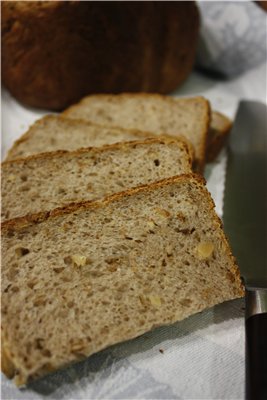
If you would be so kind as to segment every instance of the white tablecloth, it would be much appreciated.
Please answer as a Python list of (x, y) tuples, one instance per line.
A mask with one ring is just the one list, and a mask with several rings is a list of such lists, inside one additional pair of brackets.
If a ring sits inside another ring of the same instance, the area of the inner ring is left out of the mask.
[[(134, 340), (117, 345), (105, 350), (74, 366), (46, 377), (32, 384), (26, 389), (18, 389), (2, 375), (2, 399), (157, 399), (223, 399), (227, 400), (242, 399), (244, 394), (244, 301), (240, 299), (222, 304), (170, 326), (157, 329)], [(192, 74), (188, 80), (174, 95), (188, 96), (198, 94), (204, 95), (211, 101), (213, 108), (221, 111), (230, 117), (234, 117), (239, 99), (244, 98), (266, 102), (266, 64), (259, 67), (232, 81), (222, 82), (206, 78), (196, 73)], [(7, 92), (2, 91), (2, 155), (14, 141), (31, 123), (45, 113), (27, 109), (18, 104)], [(208, 185), (216, 204), (216, 211), (222, 216), (225, 163), (226, 165), (226, 154), (224, 150), (215, 162), (207, 167), (205, 173)]]

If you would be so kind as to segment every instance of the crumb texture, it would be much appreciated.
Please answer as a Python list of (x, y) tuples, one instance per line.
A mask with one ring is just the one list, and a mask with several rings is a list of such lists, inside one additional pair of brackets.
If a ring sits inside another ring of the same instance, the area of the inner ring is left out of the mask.
[(177, 99), (166, 96), (143, 94), (124, 94), (122, 95), (107, 95), (89, 96), (85, 98), (79, 103), (66, 110), (63, 114), (69, 118), (79, 118), (88, 120), (102, 125), (117, 126), (128, 129), (137, 129), (146, 131), (150, 131), (156, 134), (184, 135), (187, 140), (191, 142), (195, 152), (196, 161), (201, 165), (204, 164), (206, 139), (210, 120), (210, 111), (208, 101), (200, 97), (181, 99)]
[(137, 186), (181, 174), (191, 172), (191, 158), (187, 147), (182, 141), (156, 138), (142, 141), (106, 146), (100, 149), (91, 149), (74, 152), (46, 154), (17, 161), (2, 163), (2, 220), (9, 219), (41, 211), (46, 211), (75, 202), (93, 200)]
[(48, 115), (36, 121), (24, 135), (16, 141), (8, 153), (6, 160), (9, 160), (49, 151), (66, 150), (70, 151), (86, 147), (99, 147), (107, 144), (111, 144), (124, 141), (132, 141), (144, 139), (156, 136), (150, 132), (102, 126), (82, 120), (76, 119), (70, 119), (63, 117), (52, 115)]
[(20, 384), (90, 355), (112, 344), (135, 337), (157, 326), (172, 323), (220, 302), (242, 296), (243, 292), (237, 270), (208, 193), (199, 179), (187, 174), (117, 195), (105, 200), (59, 212), (53, 216), (39, 218), (39, 222), (15, 221), (5, 223), (2, 230), (2, 306), (3, 346), (6, 358), (13, 361), (8, 371), (16, 376), (16, 383)]

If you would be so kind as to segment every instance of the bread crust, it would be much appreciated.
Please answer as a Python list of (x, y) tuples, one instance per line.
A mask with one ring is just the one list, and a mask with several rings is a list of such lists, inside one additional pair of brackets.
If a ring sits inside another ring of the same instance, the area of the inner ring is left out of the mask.
[(195, 2), (93, 2), (73, 1), (63, 2), (59, 1), (47, 2), (6, 2), (1, 2), (2, 10), (2, 74), (4, 85), (20, 102), (29, 106), (55, 110), (61, 110), (90, 93), (103, 93), (136, 92), (140, 91), (166, 93), (173, 91), (189, 74), (193, 66), (199, 28), (199, 13)]

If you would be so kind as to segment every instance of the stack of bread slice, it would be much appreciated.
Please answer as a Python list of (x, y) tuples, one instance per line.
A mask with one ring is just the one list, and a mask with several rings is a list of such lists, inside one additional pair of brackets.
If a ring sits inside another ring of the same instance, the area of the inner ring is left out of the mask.
[(159, 180), (191, 171), (192, 158), (187, 144), (179, 140), (166, 138), (149, 139), (120, 143), (71, 151), (59, 151), (44, 153), (11, 161), (7, 161), (2, 164), (2, 205), (4, 213), (3, 218), (8, 219), (18, 217), (37, 212), (50, 210), (54, 208), (61, 207), (73, 202), (94, 200), (144, 184), (148, 184)]
[(231, 127), (231, 121), (224, 115), (216, 111), (211, 111), (209, 102), (201, 97), (179, 99), (153, 94), (124, 94), (122, 95), (98, 95), (86, 97), (79, 103), (69, 108), (60, 115), (52, 115), (42, 118), (32, 125), (28, 131), (17, 140), (9, 151), (6, 159), (8, 160), (43, 152), (61, 150), (75, 150), (82, 147), (95, 146), (100, 146), (126, 140), (136, 140), (161, 135), (182, 138), (187, 141), (194, 151), (195, 166), (198, 171), (203, 171), (205, 160), (213, 161), (224, 144)]
[(182, 99), (178, 100), (156, 95), (91, 96), (59, 116), (49, 116), (37, 121), (24, 136), (15, 143), (2, 167), (2, 313), (2, 370), (19, 385), (86, 357), (108, 346), (137, 336), (157, 326), (172, 323), (223, 301), (241, 297), (243, 290), (238, 269), (203, 178), (192, 172), (192, 159), (197, 170), (203, 169), (210, 126), (210, 105), (204, 98)]

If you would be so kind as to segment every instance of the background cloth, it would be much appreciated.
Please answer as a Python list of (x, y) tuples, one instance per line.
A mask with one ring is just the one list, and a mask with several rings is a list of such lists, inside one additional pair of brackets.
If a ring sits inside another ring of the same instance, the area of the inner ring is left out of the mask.
[(197, 66), (211, 73), (212, 72), (228, 78), (234, 77), (257, 66), (266, 61), (267, 21), (267, 13), (253, 1), (199, 1), (198, 6), (200, 11), (201, 21), (201, 26), (200, 35), (197, 52)]
[[(131, 341), (116, 345), (96, 354), (82, 362), (32, 383), (27, 389), (17, 389), (14, 384), (2, 375), (1, 399), (47, 400), (58, 399), (66, 400), (87, 399), (186, 399), (237, 400), (244, 398), (244, 300), (240, 299), (219, 305), (175, 324), (156, 329)], [(205, 77), (196, 72), (192, 74), (186, 83), (172, 95), (184, 96), (203, 95), (211, 101), (212, 107), (233, 118), (240, 99), (250, 99), (266, 102), (266, 63), (260, 63), (257, 67), (227, 82)], [(2, 90), (2, 155), (4, 155), (15, 139), (26, 130), (31, 123), (46, 113), (25, 108), (18, 104), (7, 92)], [(227, 154), (225, 148), (214, 162), (208, 165), (205, 171), (208, 187), (215, 201), (218, 214), (222, 216), (224, 181)]]

